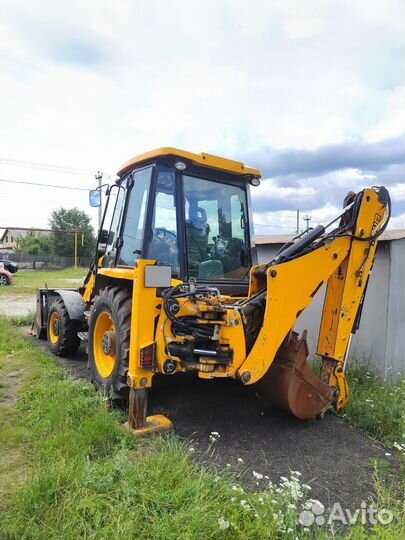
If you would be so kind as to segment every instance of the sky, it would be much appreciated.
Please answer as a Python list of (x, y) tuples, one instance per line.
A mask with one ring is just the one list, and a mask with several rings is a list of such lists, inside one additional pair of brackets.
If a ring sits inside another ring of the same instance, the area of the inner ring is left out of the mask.
[[(3, 0), (0, 18), (0, 227), (45, 227), (54, 208), (76, 206), (89, 213), (97, 226), (97, 210), (89, 207), (87, 190), (95, 186), (95, 172), (102, 171), (104, 180), (112, 183), (121, 164), (132, 156), (160, 146), (174, 146), (194, 152), (206, 152), (232, 158), (263, 170), (262, 185), (252, 190), (256, 234), (290, 234), (296, 229), (296, 209), (300, 209), (300, 228), (305, 228), (304, 216), (310, 215), (312, 225), (325, 222), (337, 213), (347, 192), (374, 185), (387, 185), (394, 205), (390, 228), (405, 228), (405, 3), (401, 0), (255, 0), (250, 2), (239, 0), (114, 0), (56, 2), (49, 0)], [(29, 186), (34, 182), (48, 186)]]

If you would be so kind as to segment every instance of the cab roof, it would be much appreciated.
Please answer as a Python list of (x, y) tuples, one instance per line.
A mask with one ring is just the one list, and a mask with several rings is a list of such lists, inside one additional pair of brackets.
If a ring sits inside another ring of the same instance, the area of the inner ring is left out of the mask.
[(137, 165), (154, 159), (159, 157), (172, 156), (191, 161), (193, 164), (240, 175), (250, 175), (261, 179), (261, 172), (257, 169), (247, 167), (242, 163), (206, 153), (195, 154), (184, 150), (168, 147), (162, 147), (136, 156), (124, 163), (116, 175), (121, 176)]

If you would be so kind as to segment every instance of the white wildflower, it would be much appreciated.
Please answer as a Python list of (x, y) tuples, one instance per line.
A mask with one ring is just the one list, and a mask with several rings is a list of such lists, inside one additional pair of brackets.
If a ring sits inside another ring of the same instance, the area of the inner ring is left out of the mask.
[(219, 527), (221, 530), (225, 530), (229, 528), (230, 527), (230, 523), (226, 520), (225, 521), (224, 517), (220, 517), (219, 519), (218, 517), (218, 523)]
[(243, 463), (244, 462), (242, 458), (238, 457), (237, 460), (239, 463)]
[(253, 476), (258, 480), (264, 479), (263, 478), (263, 474), (259, 473), (255, 471), (253, 471)]

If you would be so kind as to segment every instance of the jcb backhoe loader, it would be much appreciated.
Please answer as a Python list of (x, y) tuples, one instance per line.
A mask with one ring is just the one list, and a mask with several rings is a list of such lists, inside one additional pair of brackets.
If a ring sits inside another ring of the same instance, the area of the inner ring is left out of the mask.
[[(129, 399), (128, 428), (138, 433), (171, 429), (171, 422), (162, 415), (146, 417), (147, 389), (151, 387), (154, 375), (194, 371), (202, 378), (231, 377), (246, 385), (255, 385), (259, 395), (303, 419), (317, 417), (329, 409), (341, 410), (350, 398), (344, 370), (351, 335), (357, 328), (379, 236), (387, 226), (390, 214), (390, 196), (384, 187), (375, 187), (347, 195), (340, 215), (326, 226), (318, 225), (283, 247), (275, 258), (265, 264), (257, 264), (249, 189), (260, 184), (260, 172), (241, 163), (202, 153), (198, 155), (171, 148), (163, 148), (133, 158), (119, 170), (117, 183), (107, 188), (108, 198), (97, 246), (97, 254), (82, 287), (77, 290), (39, 289), (35, 326), (38, 337), (47, 337), (51, 351), (60, 356), (75, 353), (82, 339), (87, 341), (88, 361), (94, 386), (105, 390), (112, 399)], [(297, 320), (325, 283), (326, 291), (317, 352), (322, 360), (320, 378), (312, 372), (307, 362), (308, 350), (304, 334), (300, 339), (293, 329)], [(91, 192), (92, 204), (98, 204), (98, 192)]]

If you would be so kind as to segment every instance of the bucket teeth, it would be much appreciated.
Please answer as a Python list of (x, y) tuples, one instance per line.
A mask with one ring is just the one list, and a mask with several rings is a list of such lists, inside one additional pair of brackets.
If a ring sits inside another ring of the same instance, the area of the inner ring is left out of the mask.
[(306, 420), (320, 416), (331, 407), (334, 397), (332, 390), (329, 386), (313, 373), (307, 362), (308, 350), (306, 335), (306, 330), (300, 338), (296, 332), (291, 332), (284, 341), (277, 353), (276, 358), (266, 373), (256, 385), (256, 389), (261, 399), (291, 413), (299, 419)]

